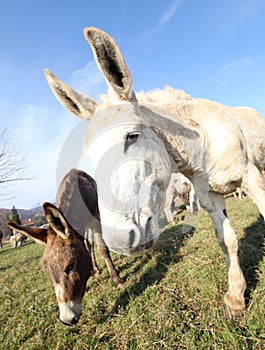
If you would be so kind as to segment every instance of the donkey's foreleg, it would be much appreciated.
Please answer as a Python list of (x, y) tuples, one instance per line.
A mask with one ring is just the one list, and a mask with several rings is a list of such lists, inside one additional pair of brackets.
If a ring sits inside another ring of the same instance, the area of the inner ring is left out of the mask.
[(227, 316), (230, 318), (234, 316), (240, 316), (245, 308), (245, 302), (244, 295), (246, 284), (242, 271), (239, 264), (238, 253), (238, 242), (234, 231), (227, 216), (225, 206), (223, 195), (212, 192), (209, 192), (206, 204), (206, 208), (213, 222), (218, 242), (224, 254), (228, 270), (228, 291), (224, 298), (227, 310)]
[(265, 188), (264, 179), (262, 175), (258, 169), (254, 164), (250, 164), (247, 169), (246, 175), (244, 177), (242, 183), (242, 188), (257, 206), (260, 212), (264, 219), (265, 219)]
[(89, 227), (85, 232), (85, 243), (87, 248), (90, 253), (92, 262), (92, 267), (94, 274), (100, 274), (100, 271), (97, 265), (94, 248), (94, 239), (92, 230)]
[(173, 214), (171, 209), (172, 207), (172, 203), (174, 195), (174, 191), (173, 193), (169, 188), (166, 192), (166, 200), (164, 206), (164, 213), (166, 217), (168, 223), (170, 223), (174, 224), (174, 219)]
[(94, 235), (97, 246), (98, 251), (100, 255), (104, 260), (107, 266), (110, 276), (112, 280), (117, 286), (118, 288), (122, 288), (124, 283), (123, 279), (119, 276), (119, 274), (114, 265), (108, 248), (105, 243), (105, 242), (102, 237), (102, 233), (97, 231), (98, 232), (94, 232)]

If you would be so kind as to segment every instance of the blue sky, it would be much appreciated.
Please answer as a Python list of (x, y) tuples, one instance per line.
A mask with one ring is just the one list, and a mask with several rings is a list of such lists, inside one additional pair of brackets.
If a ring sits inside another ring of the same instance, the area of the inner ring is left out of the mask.
[(87, 26), (96, 26), (108, 32), (116, 41), (120, 47), (132, 75), (135, 91), (163, 88), (167, 85), (184, 90), (195, 97), (203, 97), (215, 100), (228, 105), (247, 105), (255, 108), (265, 117), (265, 24), (264, 20), (265, 8), (265, 0), (167, 0), (156, 2), (149, 0), (115, 0), (102, 1), (78, 0), (12, 1), (2, 0), (0, 8), (0, 75), (1, 79), (0, 110), (1, 121), (0, 131), (6, 129), (9, 142), (16, 145), (27, 157), (27, 176), (32, 176), (33, 180), (17, 184), (12, 188), (14, 198), (0, 202), (0, 207), (10, 207), (14, 204), (18, 208), (29, 208), (46, 200), (54, 200), (56, 191), (56, 182), (60, 180), (62, 170), (58, 171), (58, 162), (63, 165), (64, 170), (72, 166), (89, 167), (81, 158), (75, 163), (71, 157), (71, 135), (80, 135), (80, 140), (85, 126), (63, 108), (52, 95), (43, 74), (43, 68), (49, 68), (61, 79), (70, 85), (94, 98), (99, 94), (106, 92), (106, 85), (95, 65), (90, 48), (83, 36), (82, 29)]

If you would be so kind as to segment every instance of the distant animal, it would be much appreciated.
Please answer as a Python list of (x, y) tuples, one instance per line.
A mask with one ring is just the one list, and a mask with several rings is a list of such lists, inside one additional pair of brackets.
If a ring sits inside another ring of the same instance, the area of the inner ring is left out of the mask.
[(87, 281), (93, 270), (98, 272), (94, 259), (93, 243), (89, 245), (89, 250), (85, 245), (84, 238), (85, 230), (88, 228), (96, 235), (99, 252), (105, 261), (109, 270), (112, 279), (118, 287), (122, 287), (123, 281), (119, 276), (113, 264), (107, 248), (101, 236), (101, 228), (97, 202), (97, 194), (95, 181), (87, 174), (79, 170), (72, 169), (65, 176), (61, 183), (57, 192), (57, 206), (51, 204), (47, 202), (43, 204), (44, 211), (49, 228), (43, 228), (20, 226), (11, 222), (7, 222), (7, 226), (12, 228), (32, 238), (37, 242), (46, 244), (42, 259), (42, 264), (44, 269), (49, 275), (52, 280), (59, 306), (61, 323), (71, 326), (77, 324), (81, 315), (82, 307), (82, 299), (84, 295)]
[(174, 212), (172, 209), (173, 204), (176, 200), (176, 198), (180, 198), (183, 203), (187, 209), (190, 209), (191, 213), (200, 209), (200, 206), (192, 184), (189, 179), (184, 176), (183, 174), (179, 173), (172, 173), (171, 175), (170, 182), (167, 188), (166, 193), (166, 198), (164, 206), (164, 212), (168, 223), (174, 223)]
[(17, 233), (14, 229), (13, 232), (13, 233), (10, 237), (10, 243), (12, 247), (13, 248), (17, 248), (21, 247), (26, 240), (27, 240), (27, 236), (25, 234), (18, 232)]
[(187, 94), (170, 88), (137, 94), (133, 91), (131, 75), (117, 44), (107, 33), (94, 27), (84, 28), (84, 34), (92, 49), (95, 60), (109, 87), (108, 95), (102, 97), (102, 103), (97, 102), (85, 95), (74, 90), (55, 77), (49, 70), (45, 70), (46, 79), (57, 99), (71, 112), (80, 118), (89, 120), (85, 143), (85, 151), (94, 166), (99, 197), (99, 206), (104, 240), (110, 249), (121, 254), (133, 255), (154, 245), (160, 233), (158, 219), (163, 209), (166, 191), (172, 172), (182, 172), (191, 182), (202, 206), (207, 210), (213, 222), (218, 242), (226, 259), (228, 271), (228, 290), (224, 298), (227, 316), (232, 317), (241, 315), (246, 306), (244, 296), (246, 284), (238, 259), (238, 244), (236, 235), (227, 215), (224, 198), (224, 194), (231, 193), (243, 185), (247, 194), (258, 207), (264, 218), (265, 214), (265, 187), (261, 172), (265, 167), (265, 122), (255, 110), (245, 107), (228, 107), (212, 101), (200, 98), (192, 98)]
[(242, 200), (243, 199), (247, 196), (245, 192), (242, 188), (238, 187), (234, 193), (233, 191), (233, 197), (238, 198)]

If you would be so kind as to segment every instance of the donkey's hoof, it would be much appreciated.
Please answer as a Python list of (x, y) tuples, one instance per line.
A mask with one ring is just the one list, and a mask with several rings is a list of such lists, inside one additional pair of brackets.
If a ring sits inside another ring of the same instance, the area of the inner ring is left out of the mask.
[(123, 289), (124, 285), (123, 281), (122, 283), (118, 283), (117, 285), (117, 289), (121, 289), (119, 290)]
[(232, 296), (230, 292), (227, 292), (224, 298), (225, 303), (226, 307), (225, 314), (226, 319), (233, 319), (242, 317), (243, 313), (246, 307), (245, 300), (243, 297)]
[(115, 283), (117, 288), (120, 289), (122, 289), (124, 285), (124, 283), (123, 279), (118, 276), (116, 276), (112, 278), (113, 282)]
[(223, 314), (223, 316), (225, 320), (229, 320), (241, 318), (243, 317), (243, 310), (233, 310), (228, 306), (226, 306), (226, 308)]
[(97, 268), (95, 268), (93, 269), (94, 275), (100, 275), (101, 273), (101, 271)]

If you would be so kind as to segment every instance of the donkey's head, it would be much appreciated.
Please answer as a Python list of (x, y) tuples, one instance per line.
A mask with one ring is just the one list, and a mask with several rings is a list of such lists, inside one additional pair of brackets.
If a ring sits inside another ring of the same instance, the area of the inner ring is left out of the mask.
[(86, 248), (82, 237), (77, 233), (71, 227), (60, 210), (53, 205), (45, 202), (43, 205), (46, 218), (49, 225), (48, 229), (18, 225), (12, 222), (7, 222), (7, 226), (32, 238), (37, 242), (46, 244), (42, 259), (42, 264), (44, 269), (49, 275), (53, 283), (60, 311), (60, 319), (62, 323), (71, 326), (76, 324), (81, 316), (82, 306), (81, 302), (84, 295), (87, 281), (92, 271), (92, 264), (90, 254)]
[(139, 105), (132, 87), (132, 81), (131, 76), (118, 47), (112, 38), (104, 32), (95, 28), (85, 28), (84, 34), (92, 49), (98, 66), (106, 80), (110, 90), (108, 99), (101, 105), (84, 95), (72, 89), (53, 75), (49, 70), (45, 70), (46, 79), (57, 99), (70, 111), (79, 117), (90, 121), (86, 139), (86, 153), (92, 161), (96, 170), (95, 179), (97, 183), (100, 215), (101, 219), (103, 238), (110, 249), (116, 252), (131, 255), (142, 249), (152, 246), (159, 234), (158, 217), (163, 208), (165, 193), (169, 181), (171, 170), (170, 159), (162, 141), (156, 134), (154, 130), (154, 113), (150, 110)]

